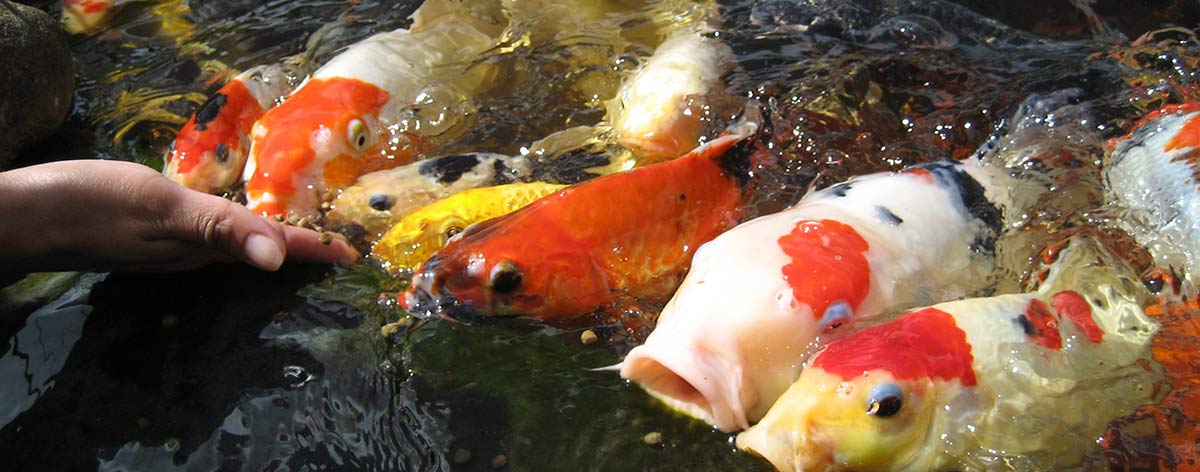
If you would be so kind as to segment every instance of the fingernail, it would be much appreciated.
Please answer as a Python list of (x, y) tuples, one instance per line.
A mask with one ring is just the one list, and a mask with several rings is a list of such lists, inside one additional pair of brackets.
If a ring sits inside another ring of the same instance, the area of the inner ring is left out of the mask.
[(260, 269), (271, 271), (275, 271), (282, 265), (284, 256), (276, 243), (269, 237), (259, 234), (252, 234), (247, 239), (245, 245), (245, 253), (250, 263)]

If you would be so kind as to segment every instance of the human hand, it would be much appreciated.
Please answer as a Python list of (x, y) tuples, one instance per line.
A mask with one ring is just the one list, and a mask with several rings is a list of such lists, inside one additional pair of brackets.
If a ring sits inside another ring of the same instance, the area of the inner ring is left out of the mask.
[(0, 173), (0, 274), (38, 271), (84, 269), (146, 271), (150, 272), (184, 270), (216, 262), (241, 260), (263, 270), (276, 271), (286, 258), (346, 264), (356, 260), (359, 254), (342, 238), (334, 238), (331, 244), (321, 244), (321, 235), (312, 230), (289, 226), (253, 214), (245, 207), (225, 199), (186, 189), (147, 167), (129, 162), (98, 160), (83, 160), (48, 163)]

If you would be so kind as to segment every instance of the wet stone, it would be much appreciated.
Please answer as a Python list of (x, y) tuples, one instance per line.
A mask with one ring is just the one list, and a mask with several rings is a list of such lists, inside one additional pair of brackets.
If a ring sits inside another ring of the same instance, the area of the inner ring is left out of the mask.
[(36, 8), (11, 2), (5, 2), (4, 8), (0, 8), (0, 97), (0, 168), (8, 167), (19, 151), (51, 135), (65, 119), (70, 110), (75, 83), (73, 62), (64, 36), (57, 22), (48, 14)]

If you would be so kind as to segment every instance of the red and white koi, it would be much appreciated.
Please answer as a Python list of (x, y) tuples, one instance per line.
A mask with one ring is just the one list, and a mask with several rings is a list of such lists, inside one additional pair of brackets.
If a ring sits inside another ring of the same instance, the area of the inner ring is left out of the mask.
[(861, 176), (806, 196), (791, 209), (745, 222), (698, 248), (689, 274), (661, 314), (657, 326), (643, 345), (632, 349), (621, 366), (621, 374), (680, 411), (710, 423), (726, 432), (745, 427), (760, 418), (799, 374), (802, 361), (821, 332), (851, 320), (872, 317), (892, 307), (916, 305), (960, 297), (980, 290), (990, 284), (994, 241), (1000, 229), (1001, 215), (990, 189), (999, 188), (984, 167), (973, 160), (965, 162), (938, 161), (899, 172)]
[(286, 95), (307, 72), (299, 60), (288, 59), (278, 64), (253, 67), (237, 75), (208, 99), (182, 127), (167, 153), (163, 174), (186, 187), (203, 192), (217, 194), (228, 190), (242, 178), (250, 145), (250, 134), (253, 124)]
[[(494, 44), (493, 38), (503, 27), (496, 2), (463, 3), (437, 0), (429, 2), (415, 13), (413, 28), (378, 34), (353, 45), (329, 61), (296, 89), (283, 103), (264, 114), (252, 128), (250, 158), (245, 173), (248, 207), (262, 215), (282, 215), (291, 212), (301, 216), (316, 216), (322, 197), (352, 184), (362, 174), (410, 163), (426, 150), (426, 137), (445, 132), (445, 126), (463, 115), (455, 107), (492, 78), (486, 65), (472, 66), (472, 59)], [(436, 109), (440, 129), (423, 129), (433, 125), (412, 117)]]
[(1104, 172), (1108, 200), (1124, 211), (1118, 223), (1148, 249), (1161, 267), (1173, 267), (1184, 270), (1189, 294), (1195, 291), (1197, 273), (1200, 269), (1200, 101), (1161, 109), (1148, 115), (1126, 136), (1112, 143), (1112, 150)]
[(1157, 326), (1142, 312), (1149, 295), (1129, 267), (1090, 240), (1077, 240), (1061, 254), (1041, 292), (954, 301), (912, 311), (830, 343), (809, 361), (799, 378), (774, 405), (760, 423), (739, 435), (736, 444), (764, 456), (780, 470), (989, 470), (993, 469), (1050, 470), (1077, 465), (1111, 420), (1151, 402), (1158, 373), (1147, 363), (1151, 356), (1149, 346)]

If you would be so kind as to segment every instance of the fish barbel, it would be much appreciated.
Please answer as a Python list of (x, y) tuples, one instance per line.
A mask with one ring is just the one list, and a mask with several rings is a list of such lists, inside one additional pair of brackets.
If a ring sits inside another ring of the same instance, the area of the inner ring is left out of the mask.
[(401, 297), (411, 313), (427, 313), (450, 309), (497, 315), (523, 314), (550, 321), (564, 321), (591, 313), (620, 297), (664, 297), (675, 289), (697, 246), (736, 224), (742, 212), (742, 191), (738, 175), (724, 167), (737, 156), (726, 156), (739, 142), (757, 133), (758, 121), (744, 119), (728, 133), (675, 160), (593, 179), (558, 191), (512, 213), (471, 227), (434, 255), (415, 273), (411, 287)]
[(208, 99), (180, 130), (167, 153), (163, 173), (169, 178), (186, 187), (206, 193), (217, 194), (228, 190), (239, 181), (244, 170), (250, 145), (249, 137), (253, 124), (282, 97), (291, 91), (295, 85), (307, 72), (299, 59), (287, 59), (278, 64), (253, 67), (237, 75)]
[(327, 227), (337, 228), (358, 225), (364, 229), (366, 242), (374, 242), (391, 227), (413, 211), (456, 193), (473, 188), (506, 184), (530, 179), (532, 174), (531, 162), (523, 156), (512, 156), (488, 153), (473, 153), (442, 156), (391, 169), (373, 172), (362, 176), (351, 186), (341, 191), (331, 203), (324, 222)]
[(918, 309), (830, 343), (812, 358), (798, 379), (774, 405), (761, 422), (738, 436), (736, 445), (764, 456), (780, 470), (985, 470), (1014, 467), (1021, 470), (1051, 470), (1077, 465), (1111, 420), (1152, 402), (1158, 370), (1150, 365), (1150, 343), (1157, 326), (1141, 309), (1150, 296), (1130, 268), (1092, 240), (1077, 239), (1062, 253), (1040, 292), (961, 300)]
[[(503, 28), (498, 2), (483, 1), (466, 3), (432, 0), (415, 12), (413, 27), (375, 35), (348, 48), (319, 69), (280, 105), (268, 111), (255, 123), (251, 135), (250, 159), (245, 170), (247, 205), (254, 212), (265, 215), (316, 216), (322, 197), (353, 184), (360, 175), (410, 163), (423, 151), (426, 137), (444, 131), (464, 115), (457, 108), (465, 103), (472, 92), (492, 81), (492, 69), (471, 60), (493, 45), (493, 37)], [(439, 124), (413, 122), (413, 115), (438, 109)]]
[(435, 251), (443, 247), (449, 239), (476, 223), (510, 213), (538, 199), (562, 189), (565, 185), (536, 182), (528, 182), (470, 189), (435, 202), (408, 215), (386, 232), (372, 250), (371, 255), (382, 262), (389, 272), (411, 271), (427, 260)]
[(981, 289), (991, 283), (995, 240), (1001, 229), (1001, 213), (995, 202), (1003, 188), (993, 181), (994, 175), (973, 159), (967, 162), (937, 161), (898, 172), (866, 175), (808, 194), (792, 208), (745, 222), (700, 247), (685, 280), (660, 315), (657, 325), (644, 344), (632, 349), (621, 365), (621, 376), (638, 384), (673, 408), (729, 431), (744, 428), (761, 417), (798, 375), (801, 361), (821, 332), (856, 319), (868, 318), (896, 306), (915, 306), (929, 299), (945, 300)]
[(1165, 108), (1149, 114), (1126, 136), (1113, 142), (1111, 152), (1104, 170), (1107, 199), (1124, 212), (1117, 222), (1149, 250), (1160, 266), (1183, 269), (1187, 293), (1195, 293), (1196, 274), (1200, 267), (1200, 150), (1200, 101)]

